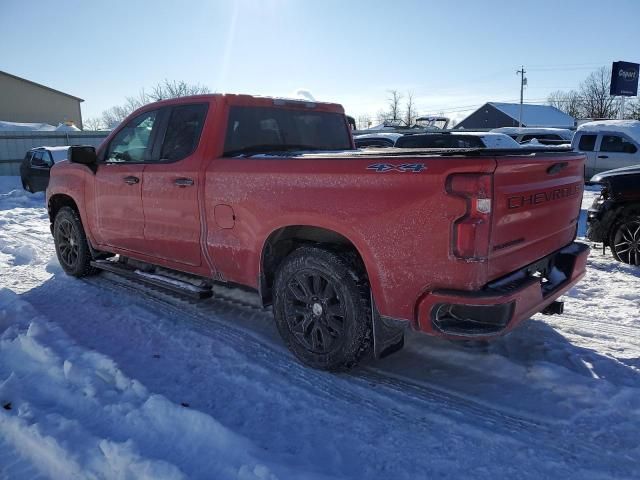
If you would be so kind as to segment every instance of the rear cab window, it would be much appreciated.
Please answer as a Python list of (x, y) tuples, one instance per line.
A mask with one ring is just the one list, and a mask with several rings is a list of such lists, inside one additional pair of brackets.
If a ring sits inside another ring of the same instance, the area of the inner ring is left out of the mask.
[(637, 152), (637, 147), (629, 140), (622, 136), (618, 135), (604, 135), (601, 142), (600, 151), (603, 152), (622, 153), (633, 154)]
[(315, 151), (352, 150), (351, 136), (344, 114), (303, 109), (293, 109), (270, 107), (230, 106), (223, 156), (230, 157), (244, 154), (273, 153), (292, 151)]

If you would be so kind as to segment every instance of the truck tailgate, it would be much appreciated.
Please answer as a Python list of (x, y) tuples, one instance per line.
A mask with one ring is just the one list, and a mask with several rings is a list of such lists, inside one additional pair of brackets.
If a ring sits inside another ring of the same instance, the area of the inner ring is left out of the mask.
[(493, 211), (488, 270), (489, 281), (514, 271), (514, 267), (532, 263), (570, 243), (574, 238), (578, 222), (584, 182), (584, 156), (578, 154), (542, 152), (528, 155), (496, 157), (493, 188)]

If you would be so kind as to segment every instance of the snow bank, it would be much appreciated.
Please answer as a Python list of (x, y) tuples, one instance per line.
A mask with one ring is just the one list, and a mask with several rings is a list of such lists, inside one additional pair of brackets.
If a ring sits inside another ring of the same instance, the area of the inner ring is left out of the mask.
[(4, 121), (0, 121), (0, 132), (29, 131), (53, 131), (57, 129), (52, 125), (44, 123), (25, 123)]
[(126, 376), (110, 358), (75, 344), (60, 327), (39, 315), (31, 306), (9, 290), (2, 289), (0, 295), (0, 407), (0, 437), (44, 474), (56, 478), (130, 478), (151, 480), (193, 478), (238, 479), (276, 479), (270, 468), (257, 459), (265, 455), (247, 440), (229, 430), (210, 416), (182, 405), (175, 404), (160, 395), (152, 394), (139, 382)]
[(44, 206), (44, 192), (40, 192), (33, 194), (28, 192), (22, 188), (20, 177), (14, 176), (0, 176), (0, 210), (12, 209), (19, 207), (33, 207)]

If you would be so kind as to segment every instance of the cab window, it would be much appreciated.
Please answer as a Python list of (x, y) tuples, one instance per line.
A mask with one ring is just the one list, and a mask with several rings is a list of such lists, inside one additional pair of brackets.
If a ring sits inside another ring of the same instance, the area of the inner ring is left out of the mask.
[(176, 161), (185, 158), (194, 152), (199, 142), (206, 114), (207, 108), (207, 104), (197, 104), (195, 105), (186, 105), (174, 107), (171, 112), (161, 151), (160, 161)]
[(110, 143), (106, 154), (105, 161), (110, 163), (133, 162), (144, 162), (150, 158), (154, 128), (159, 110), (154, 110), (137, 116), (133, 119), (119, 131)]
[(625, 138), (621, 136), (617, 135), (604, 135), (601, 142), (600, 151), (602, 152), (625, 153), (632, 154), (637, 152), (637, 147), (631, 142)]
[(32, 155), (31, 162), (31, 167), (42, 168), (50, 167), (52, 164), (50, 160), (48, 152), (43, 150), (39, 150)]
[(578, 150), (583, 151), (594, 151), (597, 135), (582, 135), (579, 141)]

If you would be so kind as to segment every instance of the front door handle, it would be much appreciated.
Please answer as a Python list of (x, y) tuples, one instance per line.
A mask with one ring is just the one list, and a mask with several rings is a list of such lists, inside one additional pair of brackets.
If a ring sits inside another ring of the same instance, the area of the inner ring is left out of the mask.
[(195, 185), (193, 179), (189, 178), (178, 178), (174, 180), (174, 184), (179, 187), (183, 188), (187, 186), (191, 186)]
[(598, 158), (606, 159), (610, 157), (607, 155), (599, 155)]
[(131, 176), (124, 177), (123, 181), (129, 185), (131, 185), (138, 184), (140, 181), (138, 177), (132, 176)]

